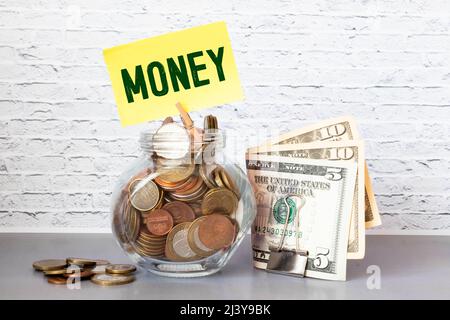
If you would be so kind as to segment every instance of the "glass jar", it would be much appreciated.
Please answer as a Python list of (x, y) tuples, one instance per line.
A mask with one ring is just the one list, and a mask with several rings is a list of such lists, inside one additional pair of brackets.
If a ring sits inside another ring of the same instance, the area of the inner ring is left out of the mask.
[(203, 129), (193, 127), (189, 128), (175, 122), (170, 118), (166, 119), (158, 130), (142, 132), (140, 140), (142, 156), (121, 175), (114, 191), (112, 199), (112, 229), (118, 243), (134, 262), (143, 268), (155, 274), (176, 277), (191, 277), (208, 275), (216, 272), (225, 266), (250, 228), (256, 214), (256, 206), (251, 186), (245, 174), (238, 165), (229, 161), (224, 151), (225, 141), (223, 133), (217, 129), (217, 118), (208, 115)]

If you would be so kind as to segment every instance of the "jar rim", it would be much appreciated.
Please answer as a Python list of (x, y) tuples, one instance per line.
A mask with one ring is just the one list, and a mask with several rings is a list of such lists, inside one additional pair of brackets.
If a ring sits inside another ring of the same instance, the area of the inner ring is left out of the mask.
[(192, 150), (199, 150), (211, 144), (217, 149), (223, 148), (225, 145), (225, 136), (223, 131), (219, 129), (209, 129), (205, 130), (201, 129), (196, 129), (193, 134), (186, 130), (186, 135), (178, 134), (159, 134), (157, 130), (147, 129), (140, 133), (139, 144), (142, 151), (150, 156), (155, 153), (162, 156), (166, 155), (169, 158), (181, 158)]

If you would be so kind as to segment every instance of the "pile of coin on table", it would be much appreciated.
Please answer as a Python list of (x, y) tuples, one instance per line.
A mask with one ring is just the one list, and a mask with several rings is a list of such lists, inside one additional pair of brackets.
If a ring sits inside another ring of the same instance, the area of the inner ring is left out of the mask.
[(147, 168), (130, 178), (123, 189), (115, 210), (113, 226), (120, 240), (131, 250), (142, 256), (181, 262), (199, 260), (231, 246), (235, 240), (239, 227), (236, 217), (240, 197), (239, 189), (226, 169), (213, 161), (215, 152), (215, 138), (218, 131), (217, 118), (211, 115), (204, 117), (204, 130), (194, 127), (191, 117), (178, 105), (183, 125), (176, 123), (171, 117), (166, 118), (159, 129), (152, 135), (152, 144), (149, 150), (149, 157), (154, 164), (153, 168)]
[(35, 261), (33, 264), (33, 268), (37, 271), (41, 271), (46, 276), (48, 283), (63, 285), (73, 283), (74, 279), (85, 280), (90, 279), (93, 283), (104, 286), (119, 285), (125, 284), (135, 281), (135, 276), (131, 274), (136, 271), (135, 265), (123, 264), (110, 264), (108, 260), (90, 259), (70, 257), (66, 259), (50, 259)]

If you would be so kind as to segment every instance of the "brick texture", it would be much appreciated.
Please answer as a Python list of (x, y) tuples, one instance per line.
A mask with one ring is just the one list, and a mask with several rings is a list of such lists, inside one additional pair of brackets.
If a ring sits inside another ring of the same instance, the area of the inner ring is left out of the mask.
[(382, 230), (450, 230), (450, 17), (450, 2), (446, 0), (368, 0), (270, 1), (266, 0), (228, 1), (174, 1), (87, 0), (9, 1), (0, 0), (0, 146), (0, 229), (25, 227), (39, 229), (59, 228), (108, 229), (111, 191), (121, 172), (141, 154), (137, 143), (139, 132), (146, 127), (155, 127), (157, 123), (121, 128), (101, 49), (170, 31), (220, 20), (227, 22), (246, 98), (244, 102), (224, 106), (192, 114), (195, 120), (211, 112), (220, 118), (220, 126), (228, 131), (232, 158), (243, 165), (243, 151), (272, 135), (322, 119), (348, 114), (358, 118), (361, 133), (366, 141), (366, 154), (384, 223)]

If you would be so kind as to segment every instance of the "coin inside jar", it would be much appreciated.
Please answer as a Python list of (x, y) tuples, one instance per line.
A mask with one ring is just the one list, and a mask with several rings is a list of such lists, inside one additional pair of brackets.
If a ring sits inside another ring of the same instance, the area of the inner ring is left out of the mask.
[(163, 209), (156, 209), (148, 215), (146, 222), (147, 227), (148, 231), (154, 235), (162, 236), (168, 233), (172, 229), (173, 225), (173, 219), (170, 213)]
[(224, 185), (227, 188), (233, 192), (234, 192), (237, 197), (240, 198), (240, 193), (238, 188), (231, 177), (226, 171), (224, 168), (221, 168), (221, 170), (219, 170), (219, 174)]
[(200, 176), (204, 181), (208, 188), (212, 189), (217, 187), (213, 177), (212, 178), (212, 173), (216, 167), (216, 165), (210, 164), (202, 164), (199, 169), (199, 172)]
[(137, 210), (144, 211), (148, 211), (154, 208), (157, 204), (160, 198), (160, 194), (159, 190), (157, 186), (153, 181), (149, 180), (142, 180), (135, 186), (132, 194), (131, 195), (130, 200), (132, 204)]
[(170, 184), (183, 182), (187, 179), (193, 174), (195, 169), (195, 165), (192, 160), (187, 163), (185, 163), (176, 167), (170, 168), (159, 168), (157, 171), (159, 175), (158, 177), (158, 181), (163, 183)]
[(188, 241), (188, 229), (191, 223), (185, 222), (177, 225), (171, 230), (168, 236), (165, 251), (166, 256), (169, 260), (176, 261), (190, 261), (198, 258), (194, 251), (190, 247)]
[(238, 205), (238, 200), (235, 194), (231, 191), (225, 188), (216, 188), (208, 191), (205, 195), (202, 204), (202, 212), (206, 215), (214, 213), (221, 213), (230, 215), (234, 213)]
[(169, 159), (177, 159), (185, 157), (190, 150), (190, 138), (189, 134), (187, 130), (181, 126), (173, 122), (162, 125), (156, 132), (153, 137), (153, 148), (157, 155)]
[(195, 253), (201, 257), (207, 257), (211, 255), (217, 251), (217, 250), (212, 249), (207, 247), (201, 242), (199, 237), (198, 234), (199, 225), (207, 218), (206, 216), (202, 216), (202, 217), (197, 218), (190, 226), (188, 230), (188, 242), (190, 247)]
[(235, 234), (235, 228), (229, 218), (223, 215), (219, 214), (212, 214), (206, 217), (199, 225), (198, 235), (199, 239), (205, 246), (209, 248), (218, 250), (228, 246), (233, 242)]
[(190, 222), (194, 220), (195, 218), (195, 214), (193, 209), (188, 205), (182, 202), (178, 201), (174, 201), (169, 203), (168, 203), (163, 206), (163, 209), (166, 210), (172, 215), (174, 222), (175, 225), (185, 222)]

